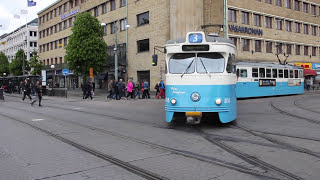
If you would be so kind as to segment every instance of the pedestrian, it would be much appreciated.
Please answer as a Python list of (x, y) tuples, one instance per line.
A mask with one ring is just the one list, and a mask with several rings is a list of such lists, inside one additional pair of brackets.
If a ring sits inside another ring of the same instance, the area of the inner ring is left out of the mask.
[(93, 89), (92, 84), (89, 80), (86, 86), (87, 93), (85, 99), (87, 100), (89, 97), (89, 95), (92, 101), (93, 99), (92, 94), (93, 96)]
[(154, 88), (156, 91), (156, 96), (155, 94), (156, 98), (159, 93), (160, 93), (159, 84), (157, 82)]
[(23, 102), (26, 96), (28, 96), (30, 100), (31, 103), (32, 101), (32, 99), (30, 95), (31, 91), (30, 85), (28, 81), (26, 80), (28, 79), (25, 79), (24, 84), (24, 89), (23, 93), (24, 93), (22, 100)]
[(165, 98), (165, 85), (162, 80), (161, 80), (159, 84), (160, 92), (157, 96), (157, 99), (159, 99), (160, 95), (164, 100)]
[(146, 98), (150, 99), (149, 88), (149, 82), (148, 82), (145, 80), (143, 84), (143, 89), (144, 89), (142, 98), (145, 99)]
[(113, 80), (110, 80), (109, 84), (108, 85), (108, 90), (109, 94), (106, 99), (110, 98), (111, 100), (113, 97)]
[(95, 91), (95, 82), (92, 82), (92, 89), (94, 93)]
[(83, 94), (83, 99), (85, 99), (87, 91), (86, 88), (87, 87), (83, 84), (81, 84), (81, 86)]
[(117, 85), (119, 93), (117, 100), (120, 100), (124, 95), (125, 99), (127, 99), (125, 96), (124, 92), (125, 88), (125, 86), (122, 79), (120, 79)]
[(135, 84), (135, 97), (139, 96), (138, 97), (138, 99), (141, 99), (140, 92), (140, 86), (139, 82)]
[(131, 81), (132, 80), (128, 80), (127, 89), (127, 94), (126, 98), (128, 98), (130, 95), (132, 99), (134, 99), (133, 90), (133, 85)]
[[(35, 93), (36, 93), (36, 97), (38, 98), (39, 103), (39, 107), (43, 106), (41, 105), (42, 95), (42, 89), (40, 85), (40, 83), (41, 82), (37, 81), (34, 87)], [(33, 100), (35, 101), (32, 101), (31, 105), (32, 105), (38, 100)]]
[(119, 90), (118, 86), (119, 82), (117, 81), (116, 80), (113, 86), (114, 92), (113, 99), (120, 100), (118, 99), (119, 97)]

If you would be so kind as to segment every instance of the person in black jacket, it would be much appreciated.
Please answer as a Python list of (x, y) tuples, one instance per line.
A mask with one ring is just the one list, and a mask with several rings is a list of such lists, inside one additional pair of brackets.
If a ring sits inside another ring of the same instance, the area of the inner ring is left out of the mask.
[(89, 80), (86, 86), (87, 94), (85, 98), (87, 100), (90, 95), (91, 100), (93, 100), (92, 94), (93, 92), (93, 87), (91, 82)]
[(30, 100), (31, 102), (32, 100), (32, 99), (30, 95), (31, 91), (31, 89), (30, 85), (27, 80), (28, 79), (25, 79), (24, 84), (24, 94), (22, 100), (23, 102), (26, 96), (28, 96)]
[[(40, 83), (41, 82), (37, 81), (34, 87), (34, 90), (37, 95), (39, 102), (39, 107), (43, 106), (41, 105), (42, 95), (42, 89), (40, 85)], [(37, 101), (35, 100), (31, 102), (31, 106), (32, 105)]]

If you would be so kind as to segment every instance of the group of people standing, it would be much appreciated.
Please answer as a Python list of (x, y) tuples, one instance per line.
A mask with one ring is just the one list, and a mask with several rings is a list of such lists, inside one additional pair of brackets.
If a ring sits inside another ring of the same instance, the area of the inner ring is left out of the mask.
[[(38, 99), (39, 103), (39, 107), (43, 106), (41, 104), (42, 96), (43, 96), (42, 92), (42, 88), (40, 84), (40, 81), (36, 81), (36, 82), (33, 87), (30, 82), (26, 79), (25, 78), (23, 85), (23, 97), (21, 101), (24, 101), (27, 95), (29, 97), (31, 105), (32, 105), (38, 100), (35, 100)], [(33, 99), (32, 100), (31, 93), (32, 92), (34, 92), (36, 98), (36, 99)]]

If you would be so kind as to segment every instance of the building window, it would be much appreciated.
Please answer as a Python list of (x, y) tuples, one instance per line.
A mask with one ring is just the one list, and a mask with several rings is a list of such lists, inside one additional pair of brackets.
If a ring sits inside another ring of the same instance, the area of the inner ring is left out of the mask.
[(307, 3), (303, 3), (303, 11), (304, 13), (308, 13), (309, 7), (308, 9), (308, 4)]
[(58, 60), (59, 59), (55, 58), (55, 64), (58, 64)]
[(283, 20), (279, 19), (276, 19), (276, 29), (278, 30), (282, 30), (282, 24)]
[(249, 13), (247, 12), (242, 12), (242, 24), (249, 24)]
[(300, 33), (301, 32), (300, 25), (301, 27), (301, 23), (297, 23), (296, 21), (295, 26), (295, 31), (296, 33)]
[(126, 30), (126, 19), (122, 19), (121, 21), (120, 19), (120, 31), (122, 31)]
[(261, 41), (259, 40), (255, 40), (255, 52), (261, 52)]
[(126, 0), (120, 0), (120, 7), (126, 6)]
[(245, 51), (249, 51), (250, 50), (249, 46), (250, 48), (250, 40), (248, 39), (242, 39), (242, 50)]
[(231, 37), (230, 38), (230, 39), (237, 48), (237, 38)]
[(49, 13), (47, 13), (46, 16), (46, 21), (49, 21)]
[(298, 11), (300, 11), (300, 1), (296, 0), (294, 2), (295, 6), (295, 10)]
[(64, 29), (68, 28), (67, 27), (67, 20), (66, 20), (62, 23), (64, 23)]
[(55, 49), (59, 48), (58, 47), (58, 41), (53, 42), (55, 43)]
[(62, 23), (59, 23), (59, 31), (62, 31)]
[(105, 2), (103, 5), (102, 3), (102, 14), (105, 14), (107, 11), (107, 6)]
[(304, 34), (309, 34), (308, 31), (308, 25), (306, 24), (303, 25), (304, 29)]
[(291, 32), (292, 30), (292, 22), (290, 21), (286, 21), (286, 31)]
[(37, 47), (37, 42), (34, 42), (34, 47)]
[(62, 48), (62, 39), (59, 39), (59, 48)]
[(149, 24), (149, 12), (144, 12), (146, 13), (138, 14), (137, 16), (138, 26), (145, 25), (145, 24)]
[(63, 14), (62, 13), (62, 6), (59, 6), (59, 15)]
[(116, 9), (116, 4), (115, 0), (110, 0), (111, 5), (110, 8), (111, 12), (112, 11)]
[(47, 43), (47, 51), (49, 51), (49, 43)]
[(73, 7), (73, 0), (69, 0), (69, 6), (71, 10)]
[(45, 65), (45, 60), (43, 60), (43, 64), (45, 67), (46, 63)]
[(64, 47), (66, 47), (68, 43), (67, 41), (67, 37), (65, 38), (64, 39)]
[(308, 54), (309, 48), (308, 46), (304, 46), (304, 55), (306, 56), (310, 55)]
[(292, 45), (291, 44), (287, 44), (286, 47), (287, 47), (286, 51), (288, 55), (291, 55), (292, 53)]
[(78, 6), (79, 4), (79, 0), (75, 0), (75, 6)]
[(59, 25), (54, 25), (54, 33), (57, 33), (57, 26)]
[(228, 11), (228, 16), (229, 22), (236, 22), (236, 10), (230, 9)]
[(103, 26), (104, 35), (107, 35), (107, 26)]
[(32, 47), (33, 47), (33, 42), (29, 42), (29, 46)]
[(314, 35), (315, 37), (317, 32), (316, 31), (317, 27), (315, 26), (311, 26), (312, 33), (313, 37)]
[(265, 22), (266, 28), (272, 28), (272, 18), (270, 17), (265, 17)]
[(50, 21), (53, 17), (53, 11), (51, 11), (50, 14)]
[(277, 54), (281, 54), (282, 52), (282, 43), (277, 43), (276, 48), (276, 52)]
[(312, 56), (316, 56), (316, 50), (317, 48), (316, 47), (312, 47)]
[(60, 64), (64, 63), (63, 62), (62, 57), (60, 57)]
[(254, 14), (254, 24), (255, 26), (259, 26), (260, 28), (261, 24), (261, 15)]
[(72, 27), (73, 21), (72, 23), (72, 18), (70, 18), (69, 21), (69, 27)]
[(94, 15), (95, 17), (99, 16), (99, 11), (98, 7), (95, 7), (94, 10)]
[(66, 3), (62, 6), (64, 6), (64, 12), (67, 12), (67, 3)]
[(47, 65), (51, 64), (49, 63), (49, 59), (47, 59)]
[(272, 4), (272, 1), (270, 0), (265, 0), (265, 3)]
[(53, 50), (53, 42), (51, 42), (50, 45), (50, 50)]
[(312, 15), (316, 15), (316, 6), (315, 5), (311, 5), (311, 13)]
[(276, 6), (280, 6), (281, 7), (282, 6), (282, 2), (281, 1), (283, 0), (276, 0)]
[(296, 45), (296, 55), (300, 55), (301, 53), (300, 52), (301, 46), (300, 45)]
[(137, 44), (138, 52), (144, 52), (149, 51), (149, 39), (144, 39), (146, 40), (141, 40), (137, 41)]
[(291, 0), (285, 0), (285, 7), (289, 9), (291, 9)]
[(111, 32), (110, 30), (111, 34), (114, 34), (117, 29), (116, 27), (116, 23), (115, 25), (116, 22), (114, 22), (110, 24)]

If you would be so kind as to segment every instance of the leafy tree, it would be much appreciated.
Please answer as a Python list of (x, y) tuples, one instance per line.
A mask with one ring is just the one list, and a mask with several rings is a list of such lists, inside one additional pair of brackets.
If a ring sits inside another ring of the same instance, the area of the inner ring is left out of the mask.
[(107, 45), (104, 41), (103, 37), (104, 33), (103, 28), (100, 24), (97, 18), (92, 16), (90, 13), (80, 13), (77, 17), (72, 28), (72, 34), (70, 37), (68, 45), (66, 48), (66, 54), (65, 58), (68, 64), (68, 67), (73, 70), (76, 74), (81, 73), (83, 76), (84, 83), (86, 81), (86, 77), (89, 71), (89, 68), (93, 68), (95, 72), (100, 73), (102, 70), (103, 65), (106, 60), (107, 54)]
[(2, 52), (0, 52), (0, 76), (2, 76), (4, 72), (5, 73), (8, 75), (9, 73), (9, 63), (8, 59), (4, 53)]
[(23, 75), (23, 70), (22, 72), (23, 64), (23, 60), (25, 60), (25, 74), (27, 74), (30, 69), (29, 63), (26, 60), (26, 55), (25, 55), (23, 50), (21, 49), (19, 50), (18, 50), (15, 56), (15, 57), (9, 65), (9, 67), (10, 73), (14, 75), (15, 76)]
[(38, 55), (34, 55), (34, 56), (30, 58), (30, 66), (32, 69), (32, 70), (31, 74), (34, 75), (41, 75), (41, 71), (43, 67), (43, 66), (38, 60), (39, 55), (38, 57)]

